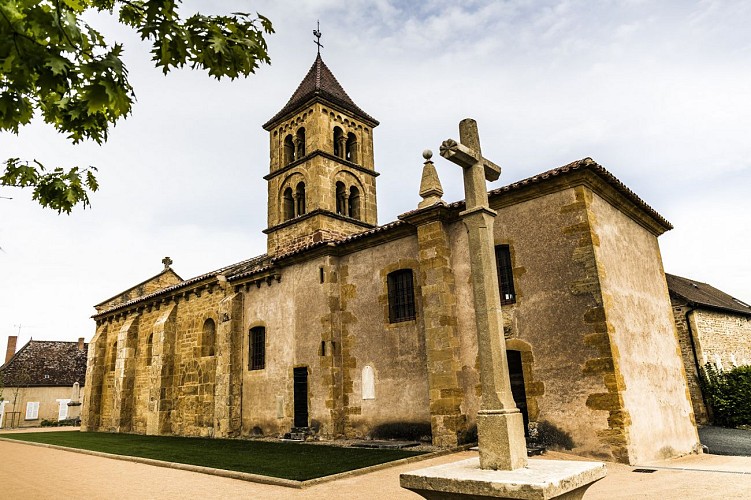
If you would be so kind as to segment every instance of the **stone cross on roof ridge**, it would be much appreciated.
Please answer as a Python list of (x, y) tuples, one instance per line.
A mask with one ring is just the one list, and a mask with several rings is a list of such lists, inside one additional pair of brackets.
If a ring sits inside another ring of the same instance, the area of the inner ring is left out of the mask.
[(460, 136), (460, 144), (452, 139), (445, 140), (440, 147), (440, 155), (464, 169), (464, 175), (466, 210), (470, 210), (481, 207), (489, 210), (486, 181), (493, 181), (499, 178), (501, 171), (501, 167), (482, 156), (478, 130), (476, 121), (470, 118), (466, 118), (459, 123)]
[(499, 178), (501, 171), (501, 167), (482, 156), (478, 130), (476, 121), (470, 118), (461, 121), (459, 125), (460, 135), (460, 144), (452, 139), (448, 139), (441, 144), (440, 151), (440, 155), (464, 168), (468, 168), (477, 163), (482, 163), (486, 180), (490, 181), (494, 181)]

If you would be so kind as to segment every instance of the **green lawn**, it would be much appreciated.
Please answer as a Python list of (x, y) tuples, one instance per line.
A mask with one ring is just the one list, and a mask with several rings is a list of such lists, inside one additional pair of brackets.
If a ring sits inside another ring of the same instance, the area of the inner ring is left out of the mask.
[(87, 432), (64, 431), (14, 434), (6, 434), (1, 437), (25, 441), (44, 443), (122, 455), (133, 456), (209, 467), (302, 481), (414, 456), (421, 453), (397, 450), (348, 448), (298, 443), (195, 438)]

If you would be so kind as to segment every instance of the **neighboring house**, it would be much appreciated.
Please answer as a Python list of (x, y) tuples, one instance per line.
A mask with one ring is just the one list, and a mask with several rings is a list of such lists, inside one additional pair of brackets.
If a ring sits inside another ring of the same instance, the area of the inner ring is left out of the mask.
[(17, 336), (9, 336), (5, 364), (0, 367), (0, 380), (2, 384), (2, 402), (0, 402), (0, 428), (40, 426), (43, 420), (56, 421), (79, 417), (81, 405), (80, 396), (85, 379), (87, 355), (87, 345), (82, 337), (76, 342), (31, 340), (15, 353)]
[(711, 362), (721, 369), (730, 369), (736, 366), (751, 364), (751, 306), (705, 283), (669, 274), (666, 274), (682, 354), (687, 374), (693, 407), (698, 423), (708, 423), (707, 411), (705, 407), (698, 376), (699, 367)]
[[(464, 202), (444, 203), (437, 178), (424, 183), (422, 206), (387, 224), (378, 226), (373, 131), (379, 123), (353, 102), (319, 56), (285, 107), (263, 126), (270, 138), (270, 171), (263, 177), (268, 184), (267, 253), (187, 280), (178, 279), (166, 258), (164, 272), (96, 306), (96, 332), (90, 346), (82, 430), (226, 437), (282, 435), (297, 427), (326, 438), (372, 436), (388, 428), (423, 426), (437, 446), (453, 447), (472, 438), (481, 397), (467, 235), (461, 216)], [(499, 287), (503, 312), (512, 390), (526, 421), (572, 442), (575, 454), (634, 463), (690, 453), (699, 446), (657, 238), (673, 226), (604, 168), (587, 158), (489, 192), (491, 208), (498, 213), (494, 226)], [(397, 168), (420, 168), (420, 153)], [(251, 226), (259, 221), (256, 214), (247, 217)]]

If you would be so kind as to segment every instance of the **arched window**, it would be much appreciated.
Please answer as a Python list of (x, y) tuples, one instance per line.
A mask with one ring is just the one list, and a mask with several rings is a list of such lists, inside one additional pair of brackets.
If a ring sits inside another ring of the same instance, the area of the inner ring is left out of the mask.
[(305, 128), (301, 128), (297, 132), (294, 140), (295, 144), (295, 159), (299, 159), (305, 156)]
[(286, 220), (292, 219), (294, 217), (295, 205), (294, 200), (292, 194), (292, 189), (289, 187), (284, 190), (283, 197), (283, 219)]
[(347, 135), (346, 148), (346, 152), (345, 159), (351, 162), (356, 163), (358, 162), (357, 145), (357, 139), (355, 133), (350, 133)]
[(387, 279), (388, 293), (389, 315), (389, 322), (394, 323), (413, 320), (415, 319), (415, 305), (413, 283), (413, 271), (410, 269), (401, 269), (388, 274)]
[(343, 132), (341, 128), (337, 126), (334, 129), (334, 137), (333, 135), (334, 143), (334, 155), (343, 159), (345, 155), (346, 141), (346, 137)]
[(291, 163), (295, 158), (295, 147), (292, 135), (290, 134), (285, 137), (284, 144), (284, 165)]
[(249, 349), (248, 353), (249, 365), (249, 370), (261, 370), (265, 368), (265, 327), (253, 327), (249, 333)]
[(117, 341), (113, 342), (110, 354), (110, 363), (109, 367), (110, 371), (114, 371), (116, 366), (117, 354)]
[(302, 215), (306, 213), (305, 185), (303, 182), (299, 182), (296, 187), (295, 197), (296, 205), (296, 211), (295, 215), (298, 216)]
[(146, 354), (145, 352), (146, 364), (147, 366), (151, 366), (152, 362), (153, 352), (153, 333), (151, 333), (148, 338), (147, 340), (146, 347)]
[(216, 332), (216, 327), (213, 319), (209, 318), (204, 322), (201, 339), (201, 356), (214, 356), (215, 352)]
[(336, 184), (336, 213), (342, 215), (347, 215), (347, 196), (346, 188), (343, 182), (339, 181)]
[(360, 212), (360, 194), (358, 188), (355, 186), (351, 186), (350, 190), (348, 202), (348, 216), (357, 219), (361, 219)]

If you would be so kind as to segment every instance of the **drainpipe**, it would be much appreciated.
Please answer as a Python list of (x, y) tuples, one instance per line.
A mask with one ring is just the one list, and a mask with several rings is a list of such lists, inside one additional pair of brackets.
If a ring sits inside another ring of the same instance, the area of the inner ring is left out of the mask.
[[(697, 376), (700, 380), (701, 374), (701, 367), (698, 360), (698, 355), (690, 320), (688, 316), (696, 310), (693, 306), (684, 313), (684, 318), (687, 326), (688, 334), (689, 339), (693, 355), (694, 362), (696, 370)], [(706, 401), (702, 387), (700, 386), (700, 393), (702, 400), (702, 402), (708, 415), (707, 416), (709, 419), (709, 408)]]

